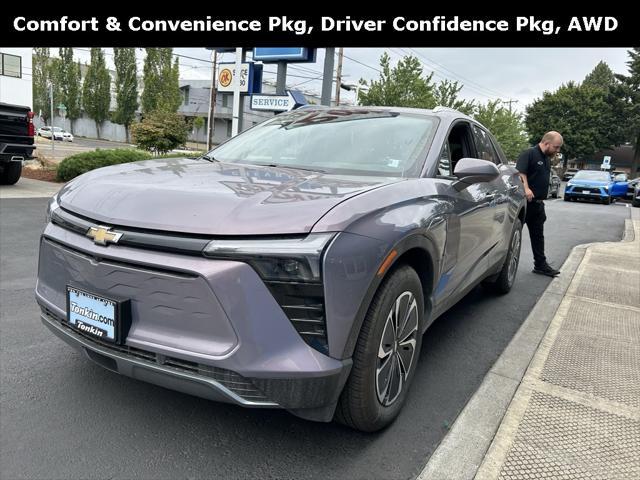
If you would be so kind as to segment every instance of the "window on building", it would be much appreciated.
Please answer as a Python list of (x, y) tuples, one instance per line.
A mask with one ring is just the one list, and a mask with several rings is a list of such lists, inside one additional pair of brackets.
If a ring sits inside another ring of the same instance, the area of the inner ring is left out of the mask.
[(19, 78), (22, 78), (22, 71), (21, 60), (22, 60), (20, 56), (11, 55), (2, 53), (1, 55), (0, 70), (1, 75)]
[(185, 106), (189, 104), (189, 91), (190, 91), (189, 87), (187, 87), (183, 89), (184, 104)]
[(227, 138), (230, 138), (232, 135), (232, 123), (231, 121), (227, 121)]
[(229, 107), (228, 103), (229, 97), (231, 95), (226, 94), (222, 94), (222, 106), (225, 107)]

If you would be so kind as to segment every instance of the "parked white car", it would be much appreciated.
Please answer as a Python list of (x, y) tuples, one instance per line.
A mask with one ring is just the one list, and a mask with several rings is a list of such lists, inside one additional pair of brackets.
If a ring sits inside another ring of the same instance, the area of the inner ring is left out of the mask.
[(53, 129), (53, 138), (56, 140), (66, 141), (73, 142), (74, 138), (72, 134), (66, 131), (59, 127), (44, 126), (38, 129), (37, 135), (46, 138), (52, 138), (52, 127)]

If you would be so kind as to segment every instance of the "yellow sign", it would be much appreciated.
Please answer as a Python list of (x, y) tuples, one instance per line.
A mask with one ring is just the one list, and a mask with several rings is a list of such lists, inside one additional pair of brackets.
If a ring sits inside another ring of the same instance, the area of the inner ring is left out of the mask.
[(219, 85), (223, 87), (227, 87), (230, 86), (233, 80), (233, 74), (232, 70), (228, 68), (223, 68), (219, 73)]

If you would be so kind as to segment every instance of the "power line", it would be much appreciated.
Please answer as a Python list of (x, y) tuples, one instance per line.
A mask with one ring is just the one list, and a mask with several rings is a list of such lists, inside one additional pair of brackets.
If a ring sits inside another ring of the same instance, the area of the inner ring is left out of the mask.
[(502, 93), (492, 89), (484, 86), (474, 81), (470, 80), (463, 76), (446, 67), (431, 59), (427, 59), (421, 55), (418, 51), (413, 48), (408, 48), (417, 55), (425, 60), (425, 62), (432, 63), (447, 71), (451, 73), (454, 77), (459, 79), (467, 84), (472, 84), (485, 91), (491, 93), (495, 96), (501, 97), (508, 96)]

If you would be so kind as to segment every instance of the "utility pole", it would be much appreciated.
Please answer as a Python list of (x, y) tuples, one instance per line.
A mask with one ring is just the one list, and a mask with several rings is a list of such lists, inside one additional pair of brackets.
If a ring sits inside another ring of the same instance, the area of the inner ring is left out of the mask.
[(501, 102), (506, 104), (507, 102), (509, 105), (509, 111), (511, 114), (512, 110), (512, 106), (511, 108), (512, 103), (516, 103), (520, 102), (517, 100), (513, 100), (511, 99), (508, 101), (501, 100)]
[(336, 102), (336, 106), (340, 106), (340, 99), (342, 74), (343, 52), (343, 47), (339, 48), (338, 58), (337, 75), (335, 100)]
[(286, 85), (287, 67), (287, 63), (284, 61), (278, 61), (277, 64), (277, 76), (276, 91), (276, 95), (286, 95)]
[(244, 49), (241, 47), (237, 47), (236, 50), (235, 69), (233, 77), (233, 99), (232, 122), (232, 137), (235, 137), (238, 133), (242, 131), (242, 125), (243, 109), (244, 103), (240, 93), (242, 73), (242, 63), (244, 62), (245, 56)]
[(321, 104), (327, 106), (331, 106), (331, 94), (333, 82), (334, 63), (335, 47), (325, 48), (324, 68), (323, 75), (323, 81), (321, 97)]
[(217, 91), (216, 84), (217, 56), (217, 51), (213, 49), (212, 54), (213, 59), (212, 74), (210, 93), (210, 106), (208, 116), (208, 120), (207, 145), (206, 150), (208, 151), (210, 150), (213, 142), (214, 133), (215, 111), (216, 95)]

